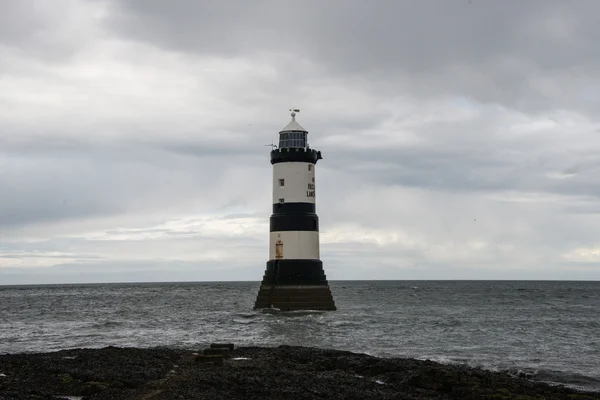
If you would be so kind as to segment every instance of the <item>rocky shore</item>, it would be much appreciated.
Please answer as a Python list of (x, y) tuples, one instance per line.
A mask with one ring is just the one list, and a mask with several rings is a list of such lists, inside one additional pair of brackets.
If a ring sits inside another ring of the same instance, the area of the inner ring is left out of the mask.
[(600, 399), (600, 394), (579, 392), (574, 390), (512, 377), (505, 374), (454, 365), (444, 365), (433, 362), (398, 358), (380, 358), (348, 352), (288, 346), (273, 348), (241, 347), (224, 353), (224, 357), (201, 357), (203, 350), (116, 348), (66, 350), (52, 353), (0, 355), (0, 399), (98, 399), (131, 399), (148, 400), (171, 399), (438, 399)]

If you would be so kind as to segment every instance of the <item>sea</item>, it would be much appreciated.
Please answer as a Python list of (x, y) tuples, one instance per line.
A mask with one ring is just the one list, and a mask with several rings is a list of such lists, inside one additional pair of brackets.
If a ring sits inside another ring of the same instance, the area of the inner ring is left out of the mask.
[(212, 342), (231, 342), (241, 346), (264, 346), (295, 345), (345, 350), (385, 357), (406, 357), (479, 367), (592, 391), (600, 391), (600, 282), (528, 281), (331, 281), (330, 286), (338, 309), (334, 311), (311, 311), (283, 312), (276, 310), (252, 310), (260, 282), (211, 282), (88, 284), (19, 286), (0, 286), (0, 353), (43, 352), (74, 348), (96, 348), (108, 346), (169, 347), (196, 349)]

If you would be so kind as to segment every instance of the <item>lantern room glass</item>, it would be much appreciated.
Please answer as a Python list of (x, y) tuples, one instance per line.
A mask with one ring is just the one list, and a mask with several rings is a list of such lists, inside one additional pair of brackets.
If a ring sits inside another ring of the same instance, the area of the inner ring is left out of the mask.
[(295, 131), (288, 132), (281, 132), (279, 138), (279, 148), (306, 148), (307, 144), (307, 132)]

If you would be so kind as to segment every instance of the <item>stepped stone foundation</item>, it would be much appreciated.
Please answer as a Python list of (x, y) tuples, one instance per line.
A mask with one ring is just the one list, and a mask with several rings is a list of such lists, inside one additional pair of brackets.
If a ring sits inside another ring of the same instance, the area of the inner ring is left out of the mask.
[(269, 308), (275, 308), (283, 311), (302, 310), (336, 310), (336, 308), (329, 285), (322, 267), (322, 262), (318, 260), (281, 260), (267, 262), (267, 267), (255, 303), (254, 309)]

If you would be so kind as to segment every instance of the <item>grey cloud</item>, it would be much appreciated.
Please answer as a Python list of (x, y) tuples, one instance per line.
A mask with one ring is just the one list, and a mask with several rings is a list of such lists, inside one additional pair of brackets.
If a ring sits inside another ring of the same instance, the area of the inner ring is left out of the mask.
[[(42, 143), (29, 144), (18, 152), (13, 146), (12, 151), (0, 152), (0, 186), (2, 193), (0, 200), (0, 228), (26, 224), (61, 220), (115, 215), (140, 210), (160, 209), (176, 199), (202, 198), (202, 192), (208, 190), (219, 184), (219, 178), (225, 171), (213, 167), (220, 164), (219, 157), (211, 158), (205, 152), (204, 157), (183, 159), (170, 152), (136, 146), (92, 146), (75, 142), (47, 147)], [(211, 175), (194, 173), (208, 167), (213, 171)]]
[[(43, 31), (48, 28), (50, 21), (44, 12), (35, 12), (37, 4), (35, 0), (25, 0), (17, 2), (5, 1), (0, 3), (0, 42), (11, 45), (12, 44), (20, 45), (30, 43), (40, 36)], [(52, 11), (47, 9), (46, 11)]]
[(64, 0), (58, 0), (48, 3), (35, 0), (27, 0), (11, 1), (0, 1), (0, 49), (4, 46), (32, 59), (42, 60), (46, 62), (64, 62), (84, 47), (86, 42), (90, 37), (90, 27), (86, 18), (91, 16), (89, 8), (93, 3), (87, 4)]
[[(343, 151), (330, 161), (329, 168), (343, 168), (347, 173), (360, 175), (369, 181), (387, 185), (396, 185), (408, 187), (415, 187), (452, 192), (460, 191), (477, 193), (512, 190), (553, 194), (576, 195), (600, 197), (600, 180), (594, 170), (600, 167), (600, 156), (595, 161), (597, 166), (587, 172), (574, 173), (578, 167), (570, 167), (563, 171), (541, 166), (534, 156), (524, 148), (518, 151), (520, 157), (516, 159), (503, 158), (503, 153), (489, 149), (471, 148), (446, 150), (432, 146), (431, 148), (413, 149), (409, 147), (394, 149), (378, 149), (368, 153), (357, 151)], [(550, 173), (560, 173), (562, 179), (554, 179), (546, 175)]]
[(223, 135), (222, 140), (202, 137), (172, 138), (117, 137), (103, 140), (93, 134), (83, 139), (64, 134), (54, 135), (48, 133), (32, 134), (25, 134), (15, 137), (8, 132), (4, 134), (0, 129), (0, 152), (10, 156), (43, 157), (51, 155), (58, 157), (78, 157), (97, 158), (112, 162), (117, 161), (151, 162), (155, 164), (163, 162), (165, 154), (169, 157), (184, 155), (200, 158), (209, 158), (213, 159), (242, 156), (256, 157), (264, 152), (264, 145), (255, 141), (248, 137), (232, 142), (227, 140), (227, 135)]
[(4, 163), (3, 171), (0, 175), (0, 186), (3, 194), (0, 200), (0, 227), (24, 224), (32, 222), (43, 222), (66, 218), (90, 217), (105, 214), (109, 215), (118, 211), (120, 206), (115, 202), (116, 198), (102, 193), (97, 190), (99, 182), (94, 182), (96, 177), (91, 176), (96, 171), (90, 171), (90, 166), (83, 162), (66, 163), (60, 160), (12, 160)]
[[(11, 259), (9, 258), (18, 259), (37, 258), (41, 256), (45, 258), (53, 259), (61, 259), (68, 258), (68, 255), (55, 255), (51, 254), (47, 255), (43, 255), (34, 253), (27, 254), (17, 253), (12, 254), (1, 254), (1, 257), (4, 258)], [(79, 260), (83, 260), (87, 259), (96, 260), (100, 258), (96, 256), (87, 256), (82, 254), (78, 254), (77, 257)]]
[[(580, 63), (585, 43), (566, 36), (577, 33), (593, 44), (595, 30), (594, 13), (599, 7), (593, 0), (570, 5), (558, 1), (503, 2), (475, 1), (446, 2), (440, 1), (403, 2), (386, 0), (371, 4), (356, 0), (340, 2), (307, 1), (300, 3), (289, 1), (260, 1), (246, 4), (233, 1), (211, 2), (177, 1), (175, 6), (156, 0), (125, 0), (116, 4), (122, 13), (114, 21), (117, 27), (130, 34), (172, 48), (178, 48), (206, 53), (244, 53), (260, 50), (288, 51), (299, 54), (311, 54), (312, 58), (354, 70), (399, 68), (414, 72), (430, 69), (437, 70), (440, 66), (492, 60), (500, 54), (516, 54), (537, 60), (542, 67), (553, 68)], [(560, 57), (559, 51), (572, 51), (565, 57)]]
[(107, 24), (121, 35), (144, 41), (168, 50), (220, 55), (249, 57), (270, 51), (276, 63), (277, 54), (295, 54), (300, 59), (307, 58), (332, 75), (348, 74), (357, 80), (368, 79), (373, 88), (391, 96), (410, 93), (436, 97), (443, 93), (472, 97), (480, 101), (538, 110), (569, 107), (575, 104), (596, 111), (592, 87), (600, 86), (595, 72), (599, 66), (600, 56), (595, 50), (600, 32), (595, 16), (600, 10), (597, 1), (582, 1), (572, 4), (559, 1), (500, 2), (482, 1), (378, 1), (375, 5), (359, 1), (329, 2), (260, 1), (251, 3), (178, 1), (175, 6), (157, 0), (114, 2), (116, 11)]
[(78, 283), (101, 282), (115, 283), (128, 282), (156, 282), (191, 281), (210, 281), (214, 280), (237, 281), (256, 280), (254, 275), (262, 273), (259, 269), (253, 270), (245, 266), (233, 266), (229, 263), (212, 262), (209, 266), (205, 263), (174, 261), (164, 261), (160, 260), (152, 261), (134, 262), (126, 260), (118, 260), (92, 264), (76, 263), (65, 264), (44, 268), (32, 268), (25, 270), (18, 268), (6, 268), (0, 269), (0, 285), (18, 285), (55, 283), (59, 281), (63, 283)]
[[(600, 165), (600, 157), (594, 149), (598, 144), (598, 139), (589, 134), (578, 135), (582, 143), (589, 142), (589, 147), (580, 146), (573, 148), (563, 143), (563, 138), (546, 135), (532, 139), (525, 135), (511, 139), (504, 135), (485, 130), (485, 120), (466, 126), (458, 122), (444, 127), (439, 124), (430, 127), (420, 125), (418, 134), (425, 139), (416, 144), (389, 145), (382, 139), (374, 143), (365, 136), (358, 136), (355, 140), (365, 142), (365, 148), (361, 149), (341, 144), (323, 146), (324, 160), (322, 164), (331, 169), (343, 171), (348, 174), (359, 176), (367, 182), (430, 189), (443, 192), (464, 192), (476, 195), (488, 192), (519, 191), (526, 193), (538, 193), (600, 197), (600, 180), (596, 173)], [(478, 132), (487, 132), (480, 136)]]

